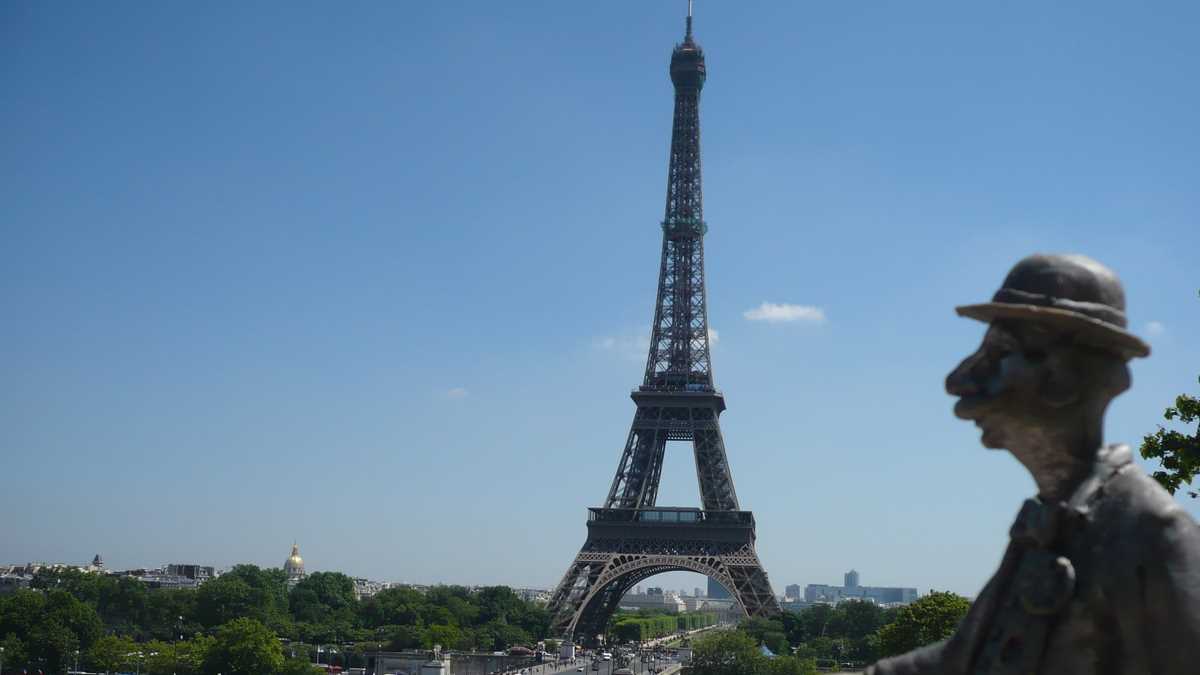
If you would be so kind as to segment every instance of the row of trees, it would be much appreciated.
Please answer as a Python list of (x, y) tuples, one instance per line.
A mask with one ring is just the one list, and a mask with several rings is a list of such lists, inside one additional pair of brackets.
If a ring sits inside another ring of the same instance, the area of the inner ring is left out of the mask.
[(650, 615), (628, 614), (615, 614), (612, 624), (611, 634), (619, 642), (642, 641), (674, 634), (680, 630), (691, 630), (713, 625), (718, 621), (716, 613), (694, 612), (688, 612), (677, 614), (656, 614)]
[(818, 672), (816, 660), (793, 656), (768, 656), (762, 653), (758, 642), (748, 632), (737, 631), (717, 631), (694, 642), (689, 671), (692, 675), (814, 675)]
[(966, 614), (970, 603), (964, 598), (949, 592), (933, 592), (906, 606), (888, 609), (867, 602), (847, 601), (834, 606), (817, 605), (795, 613), (785, 612), (780, 619), (755, 618), (744, 621), (738, 628), (757, 644), (763, 645), (776, 654), (790, 654), (820, 662), (826, 661), (868, 663), (883, 657), (902, 653), (948, 637)]
[[(66, 570), (39, 572), (28, 589), (0, 598), (0, 639), (6, 667), (61, 672), (74, 665), (106, 671), (122, 668), (189, 674), (242, 672), (229, 663), (256, 653), (264, 656), (252, 675), (280, 672), (292, 667), (283, 656), (280, 640), (308, 643), (362, 643), (361, 647), (339, 650), (344, 654), (382, 645), (390, 649), (428, 648), (438, 643), (447, 649), (490, 651), (533, 642), (548, 635), (550, 618), (545, 609), (523, 600), (507, 587), (491, 587), (475, 590), (452, 586), (434, 587), (425, 592), (403, 587), (391, 588), (361, 602), (355, 598), (353, 580), (340, 573), (315, 572), (289, 590), (283, 570), (241, 565), (195, 589), (152, 589), (134, 578)], [(296, 653), (297, 663), (304, 664), (304, 653)], [(263, 649), (246, 646), (262, 643)]]
[(247, 618), (235, 619), (219, 627), (210, 634), (199, 634), (187, 639), (137, 641), (109, 633), (94, 605), (77, 598), (67, 591), (55, 588), (47, 591), (23, 590), (0, 598), (0, 645), (3, 649), (3, 662), (9, 672), (33, 671), (64, 672), (77, 667), (103, 672), (135, 670), (152, 675), (200, 675), (222, 673), (230, 675), (314, 675), (316, 669), (304, 659), (285, 661), (278, 637), (259, 621)]

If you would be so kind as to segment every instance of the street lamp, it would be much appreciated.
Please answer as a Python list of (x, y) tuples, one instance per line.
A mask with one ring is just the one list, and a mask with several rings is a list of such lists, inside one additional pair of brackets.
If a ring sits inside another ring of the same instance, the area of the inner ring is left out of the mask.
[(0, 645), (0, 675), (2, 675), (3, 671), (3, 659), (4, 647)]
[(177, 622), (173, 636), (173, 671), (172, 675), (176, 675), (178, 668), (178, 653), (177, 642), (182, 636), (182, 624), (183, 618), (181, 615), (177, 617)]
[(79, 672), (79, 655), (80, 651), (77, 649), (74, 650), (75, 660), (75, 672)]

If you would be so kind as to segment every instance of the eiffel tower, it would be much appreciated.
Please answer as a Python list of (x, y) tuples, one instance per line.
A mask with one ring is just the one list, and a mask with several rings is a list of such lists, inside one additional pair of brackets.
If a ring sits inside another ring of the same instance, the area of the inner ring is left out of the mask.
[[(717, 417), (726, 408), (723, 394), (715, 389), (711, 365), (704, 268), (703, 241), (707, 228), (702, 216), (701, 164), (699, 142), (699, 97), (706, 78), (704, 54), (692, 35), (692, 14), (690, 1), (684, 41), (675, 46), (669, 67), (675, 98), (658, 292), (644, 382), (631, 395), (636, 407), (633, 423), (604, 507), (589, 509), (587, 539), (552, 596), (549, 607), (555, 633), (589, 643), (601, 634), (623, 595), (636, 584), (649, 577), (666, 571), (690, 571), (704, 574), (720, 583), (748, 616), (771, 616), (781, 611), (755, 550), (755, 524), (752, 512), (740, 510)], [(655, 506), (667, 441), (692, 441), (702, 505), (701, 509)]]

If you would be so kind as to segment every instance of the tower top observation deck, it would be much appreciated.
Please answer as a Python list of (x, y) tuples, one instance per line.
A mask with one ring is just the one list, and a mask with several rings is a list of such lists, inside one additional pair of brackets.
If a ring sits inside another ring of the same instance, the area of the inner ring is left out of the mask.
[(692, 2), (689, 5), (684, 42), (676, 45), (673, 52), (670, 65), (670, 76), (676, 89), (692, 89), (698, 91), (703, 87), (706, 77), (706, 69), (703, 51), (694, 40), (692, 30)]

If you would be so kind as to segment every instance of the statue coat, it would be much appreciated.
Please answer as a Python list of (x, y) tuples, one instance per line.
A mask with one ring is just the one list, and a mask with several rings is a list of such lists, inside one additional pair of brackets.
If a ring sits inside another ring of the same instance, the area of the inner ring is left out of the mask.
[(1093, 475), (1080, 486), (1068, 502), (1052, 505), (1028, 499), (1012, 528), (1010, 542), (998, 571), (983, 589), (955, 634), (949, 640), (881, 661), (866, 670), (866, 675), (987, 675), (1044, 673), (1054, 675), (1194, 675), (1200, 672), (1200, 527), (1158, 484), (1133, 463), (1128, 446), (1110, 446), (1098, 452)]

